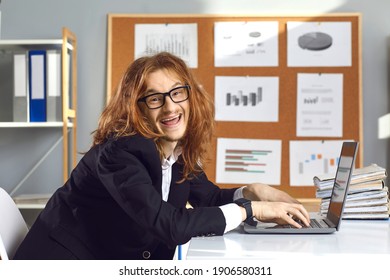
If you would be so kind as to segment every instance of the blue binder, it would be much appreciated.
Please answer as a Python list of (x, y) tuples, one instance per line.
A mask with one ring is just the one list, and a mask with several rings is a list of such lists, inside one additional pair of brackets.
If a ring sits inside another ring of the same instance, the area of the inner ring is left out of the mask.
[(30, 50), (29, 53), (29, 85), (30, 109), (30, 122), (46, 122), (46, 51), (42, 50)]

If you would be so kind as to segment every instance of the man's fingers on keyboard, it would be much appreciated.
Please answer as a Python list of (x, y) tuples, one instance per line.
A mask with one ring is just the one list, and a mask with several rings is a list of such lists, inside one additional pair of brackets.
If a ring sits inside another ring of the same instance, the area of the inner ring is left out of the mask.
[(292, 216), (297, 223), (298, 221), (298, 223), (307, 227), (310, 225), (310, 221), (308, 220), (307, 219), (300, 211), (295, 211), (295, 212), (296, 213), (292, 214)]
[(289, 213), (287, 213), (287, 217), (286, 219), (287, 223), (297, 228), (301, 228), (302, 226), (294, 216), (293, 214)]

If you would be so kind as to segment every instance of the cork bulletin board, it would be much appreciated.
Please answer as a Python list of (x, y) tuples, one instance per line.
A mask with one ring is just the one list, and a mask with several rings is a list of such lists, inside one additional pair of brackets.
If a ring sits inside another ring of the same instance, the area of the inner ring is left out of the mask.
[[(216, 148), (217, 138), (270, 139), (276, 139), (281, 140), (281, 182), (277, 187), (296, 197), (305, 198), (315, 197), (315, 187), (306, 185), (298, 186), (290, 186), (289, 142), (293, 140), (339, 140), (348, 139), (355, 140), (360, 142), (358, 154), (356, 161), (356, 167), (361, 167), (363, 162), (362, 100), (361, 41), (361, 14), (330, 14), (310, 16), (282, 16), (210, 15), (112, 14), (108, 14), (107, 89), (107, 99), (114, 93), (121, 76), (129, 64), (134, 60), (135, 52), (135, 24), (161, 24), (180, 23), (197, 24), (198, 44), (198, 67), (192, 69), (198, 80), (210, 95), (214, 96), (216, 76), (279, 77), (279, 95), (278, 122), (270, 122), (217, 121), (215, 136), (210, 148), (210, 160), (205, 169), (210, 180), (215, 182), (216, 174)], [(233, 22), (235, 21), (247, 22), (252, 21), (278, 21), (278, 65), (271, 67), (214, 67), (214, 26), (216, 22)], [(343, 93), (342, 108), (342, 137), (297, 137), (297, 76), (302, 73), (342, 74), (343, 78), (342, 89)], [(323, 67), (314, 66), (296, 67), (289, 67), (287, 61), (287, 22), (349, 22), (351, 26), (351, 64), (347, 66)], [(224, 188), (236, 187), (243, 184), (217, 184)]]

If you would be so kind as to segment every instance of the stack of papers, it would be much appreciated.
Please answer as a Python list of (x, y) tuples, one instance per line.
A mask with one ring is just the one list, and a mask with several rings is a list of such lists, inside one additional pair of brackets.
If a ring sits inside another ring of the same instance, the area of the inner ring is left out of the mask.
[[(375, 164), (370, 165), (362, 168), (355, 169), (352, 175), (346, 202), (344, 209), (343, 216), (344, 219), (385, 219), (389, 218), (389, 201), (388, 188), (385, 181), (387, 176), (387, 173), (385, 169)], [(323, 174), (313, 178), (316, 189), (316, 197), (321, 199), (321, 213), (326, 214), (328, 210), (335, 174)]]

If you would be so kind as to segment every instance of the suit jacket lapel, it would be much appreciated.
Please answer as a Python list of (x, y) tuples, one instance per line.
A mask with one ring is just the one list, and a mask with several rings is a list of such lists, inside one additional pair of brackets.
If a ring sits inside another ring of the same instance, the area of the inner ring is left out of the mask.
[[(170, 187), (170, 192), (168, 198), (168, 202), (174, 206), (178, 208), (184, 207), (186, 205), (189, 195), (189, 185), (190, 185), (188, 181), (185, 181), (181, 183), (177, 183), (182, 177), (182, 165), (176, 162), (172, 167), (172, 179)], [(160, 188), (161, 190), (161, 185)]]

